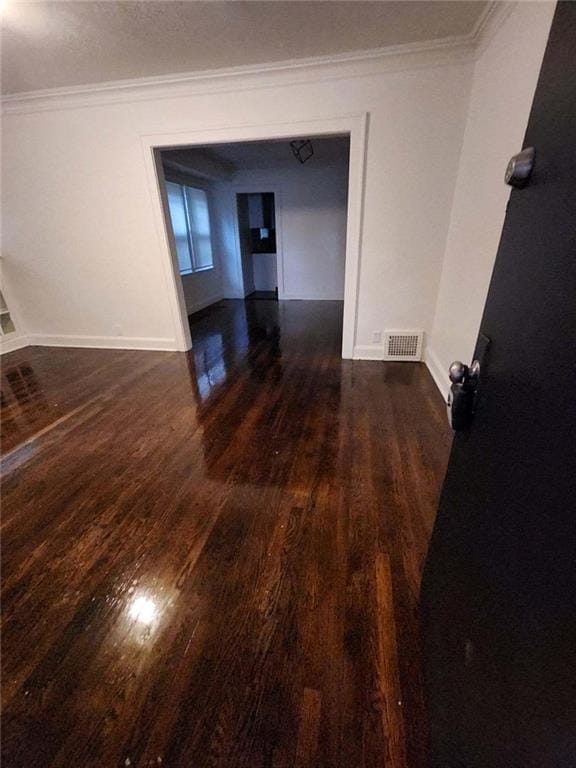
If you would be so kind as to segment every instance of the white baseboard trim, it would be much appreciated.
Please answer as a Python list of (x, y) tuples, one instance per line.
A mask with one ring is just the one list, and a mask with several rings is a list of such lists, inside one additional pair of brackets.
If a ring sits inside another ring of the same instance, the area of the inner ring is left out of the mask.
[(384, 357), (384, 348), (377, 345), (358, 345), (354, 347), (353, 356), (353, 360), (373, 360), (382, 361)]
[(279, 300), (293, 300), (316, 301), (344, 301), (344, 296), (309, 295), (301, 295), (285, 294), (283, 295), (279, 295)]
[(450, 383), (447, 370), (441, 363), (435, 352), (430, 347), (426, 347), (424, 355), (424, 360), (443, 398), (446, 400), (447, 398), (450, 387)]
[[(368, 360), (387, 361), (384, 347), (377, 345), (358, 345), (354, 347), (353, 360)], [(435, 370), (430, 366), (432, 365), (427, 356), (431, 353), (427, 350), (424, 356), (423, 360), (396, 360), (393, 362), (401, 362), (414, 363), (425, 362), (443, 395), (445, 394), (439, 383), (443, 377), (437, 379)], [(442, 369), (438, 362), (435, 367), (441, 373)], [(445, 376), (446, 382), (448, 381), (447, 376)], [(433, 359), (437, 360), (435, 354)]]
[(32, 334), (28, 336), (28, 345), (33, 346), (66, 347), (137, 350), (166, 351), (179, 351), (175, 339), (167, 338), (107, 336), (53, 335)]
[(29, 346), (30, 342), (27, 336), (19, 335), (21, 336), (14, 336), (2, 337), (0, 340), (0, 354), (5, 354)]
[(189, 316), (211, 305), (220, 301), (224, 298), (221, 294), (197, 302), (190, 307), (187, 307), (187, 312)]

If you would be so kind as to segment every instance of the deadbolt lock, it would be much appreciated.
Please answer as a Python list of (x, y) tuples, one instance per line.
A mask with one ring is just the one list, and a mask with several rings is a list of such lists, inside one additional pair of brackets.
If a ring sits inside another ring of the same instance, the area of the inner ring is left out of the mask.
[(532, 172), (534, 164), (535, 152), (534, 147), (528, 147), (512, 157), (509, 162), (505, 174), (505, 183), (516, 188), (520, 188), (524, 186), (528, 180)]

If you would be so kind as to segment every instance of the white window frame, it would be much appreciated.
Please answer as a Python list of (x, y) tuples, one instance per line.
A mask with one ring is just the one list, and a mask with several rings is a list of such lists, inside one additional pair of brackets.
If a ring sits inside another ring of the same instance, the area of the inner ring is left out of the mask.
[[(187, 236), (188, 244), (190, 255), (191, 269), (187, 269), (183, 270), (179, 268), (179, 272), (181, 276), (205, 272), (214, 269), (214, 258), (212, 238), (212, 224), (210, 212), (210, 201), (208, 191), (203, 187), (185, 183), (167, 178), (166, 181), (179, 187), (183, 199), (186, 222)], [(205, 195), (208, 210), (209, 230), (210, 247), (212, 256), (212, 264), (204, 266), (196, 266), (196, 257), (189, 206), (188, 196), (185, 190), (190, 189), (201, 192)], [(173, 221), (170, 219), (171, 227)], [(169, 215), (171, 216), (170, 210)]]

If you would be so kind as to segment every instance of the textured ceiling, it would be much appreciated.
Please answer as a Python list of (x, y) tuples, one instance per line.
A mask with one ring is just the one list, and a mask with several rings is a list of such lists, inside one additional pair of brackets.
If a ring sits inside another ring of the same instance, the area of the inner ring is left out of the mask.
[(487, 8), (488, 2), (443, 2), (406, 2), (285, 2), (278, 0), (263, 2), (187, 2), (146, 0), (142, 2), (108, 0), (104, 2), (23, 2), (4, 0), (2, 15), (2, 91), (12, 93), (140, 77), (155, 76), (334, 54), (413, 42), (423, 42), (470, 33)]

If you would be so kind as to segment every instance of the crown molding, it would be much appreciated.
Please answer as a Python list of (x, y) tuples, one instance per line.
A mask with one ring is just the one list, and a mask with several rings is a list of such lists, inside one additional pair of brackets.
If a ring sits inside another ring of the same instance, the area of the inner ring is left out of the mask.
[(21, 93), (5, 96), (2, 100), (2, 113), (7, 114), (32, 112), (172, 98), (202, 94), (234, 92), (327, 80), (335, 80), (378, 75), (386, 72), (446, 65), (465, 58), (473, 58), (473, 45), (471, 37), (437, 41), (433, 44), (412, 44), (332, 56), (290, 60), (255, 66), (249, 66), (118, 81)]
[(515, 8), (520, 4), (520, 0), (493, 0), (488, 6), (484, 14), (480, 17), (474, 31), (474, 38), (476, 57), (477, 59), (485, 49), (498, 30), (505, 22)]
[(475, 60), (477, 51), (501, 24), (517, 2), (500, 2), (493, 0), (470, 33), (426, 42), (412, 43), (327, 56), (287, 60), (272, 63), (132, 79), (26, 92), (3, 96), (1, 103), (3, 114), (23, 113), (162, 99), (202, 94), (266, 88), (285, 85), (372, 76), (390, 72), (444, 66), (460, 61)]

